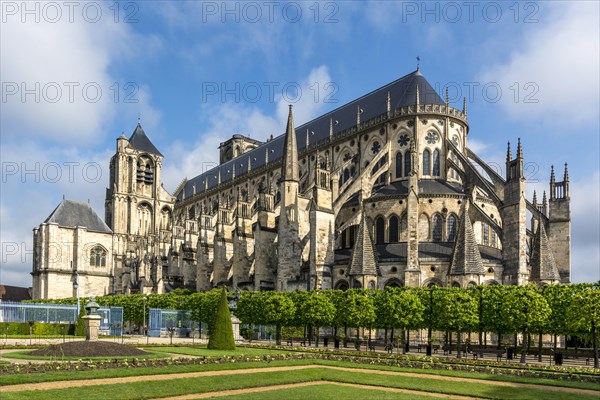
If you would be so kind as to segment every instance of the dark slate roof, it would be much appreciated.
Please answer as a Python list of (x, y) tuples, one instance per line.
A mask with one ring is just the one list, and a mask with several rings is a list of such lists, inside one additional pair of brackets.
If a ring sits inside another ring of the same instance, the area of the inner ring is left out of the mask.
[(31, 288), (11, 286), (7, 285), (0, 285), (0, 301), (7, 301), (20, 302), (24, 300), (31, 300), (31, 291), (30, 293)]
[[(421, 179), (419, 182), (419, 195), (435, 195), (437, 194), (448, 195), (464, 194), (463, 188), (459, 185), (441, 180), (429, 179)], [(371, 199), (376, 199), (381, 197), (401, 195), (399, 196), (406, 196), (408, 193), (408, 180), (395, 182), (379, 188), (371, 197)]]
[[(356, 125), (357, 108), (362, 109), (361, 120), (365, 121), (387, 112), (387, 100), (389, 91), (391, 110), (401, 107), (415, 104), (416, 96), (416, 87), (419, 86), (420, 104), (435, 104), (442, 105), (446, 104), (418, 70), (403, 77), (300, 126), (295, 128), (298, 146), (298, 150), (302, 150), (306, 145), (306, 131), (311, 132), (310, 143), (314, 143), (329, 138), (330, 128), (330, 121), (333, 121), (333, 134), (343, 131)], [(176, 198), (181, 201), (183, 196), (187, 198), (193, 195), (193, 187), (196, 186), (196, 194), (205, 191), (206, 181), (209, 189), (213, 188), (218, 185), (218, 176), (220, 170), (222, 183), (232, 180), (232, 170), (235, 163), (236, 177), (247, 174), (249, 162), (252, 169), (265, 165), (265, 155), (268, 151), (268, 162), (275, 162), (283, 157), (284, 135), (281, 135), (232, 160), (222, 164), (208, 171), (189, 180)]]
[(545, 231), (544, 222), (542, 221), (538, 221), (538, 229), (534, 238), (532, 248), (532, 253), (530, 261), (531, 269), (531, 278), (536, 281), (545, 280), (560, 280), (560, 276), (556, 266), (551, 247)]
[(89, 204), (72, 201), (63, 199), (61, 203), (57, 207), (43, 223), (55, 223), (62, 227), (67, 227), (71, 228), (80, 227), (84, 227), (91, 231), (112, 233), (111, 229), (103, 221), (91, 207)]
[[(449, 261), (451, 256), (454, 243), (450, 242), (421, 242), (419, 245), (419, 259), (432, 258)], [(375, 246), (379, 262), (393, 261), (406, 262), (407, 258), (407, 242), (400, 242), (378, 245)], [(481, 253), (481, 257), (487, 261), (501, 261), (501, 250), (485, 246), (480, 245), (479, 249)], [(335, 251), (335, 264), (348, 264), (352, 253), (352, 249), (339, 249)]]
[(129, 140), (130, 145), (134, 148), (138, 150), (157, 155), (163, 156), (157, 148), (153, 144), (147, 136), (142, 128), (140, 123), (138, 122), (137, 126)]
[(470, 219), (468, 213), (468, 200), (464, 206), (458, 229), (457, 236), (451, 259), (450, 270), (449, 275), (478, 274), (483, 274), (484, 272), (481, 256)]

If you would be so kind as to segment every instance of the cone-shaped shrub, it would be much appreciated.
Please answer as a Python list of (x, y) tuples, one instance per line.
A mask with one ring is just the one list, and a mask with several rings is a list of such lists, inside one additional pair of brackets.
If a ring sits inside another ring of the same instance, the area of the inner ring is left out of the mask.
[(236, 348), (233, 333), (231, 316), (228, 305), (226, 289), (223, 287), (217, 310), (210, 334), (208, 345), (208, 349), (225, 350), (235, 350)]

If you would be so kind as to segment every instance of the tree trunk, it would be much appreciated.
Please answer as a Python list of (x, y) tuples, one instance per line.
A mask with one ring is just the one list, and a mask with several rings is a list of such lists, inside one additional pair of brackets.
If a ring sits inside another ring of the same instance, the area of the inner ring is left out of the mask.
[(457, 343), (458, 347), (457, 354), (457, 358), (462, 358), (461, 338), (461, 332), (460, 329), (457, 333)]
[(531, 334), (528, 334), (527, 341), (527, 350), (528, 354), (530, 352), (531, 338)]
[(393, 343), (394, 339), (394, 328), (391, 329), (390, 338), (390, 342)]
[(315, 327), (316, 333), (315, 343), (317, 348), (319, 347), (319, 327)]
[(409, 352), (410, 333), (410, 331), (408, 328), (406, 331), (407, 333), (405, 347), (405, 352)]
[(387, 344), (388, 340), (388, 329), (389, 328), (385, 327), (384, 334), (384, 344), (388, 345)]
[(312, 344), (312, 340), (313, 332), (312, 325), (308, 325), (307, 327), (308, 337), (308, 342), (309, 348)]
[(276, 327), (276, 345), (280, 346), (281, 344), (281, 324), (277, 324)]
[(528, 343), (529, 334), (526, 327), (526, 329), (523, 332), (523, 342), (521, 354), (520, 363), (526, 363), (526, 352), (529, 344)]
[(542, 362), (542, 333), (539, 333), (538, 340), (538, 362)]
[(557, 334), (554, 334), (553, 341), (553, 347), (555, 353), (557, 349)]
[(600, 368), (599, 362), (599, 358), (598, 341), (596, 325), (594, 321), (592, 321), (592, 339), (593, 343), (594, 359), (594, 368), (598, 369), (599, 368)]

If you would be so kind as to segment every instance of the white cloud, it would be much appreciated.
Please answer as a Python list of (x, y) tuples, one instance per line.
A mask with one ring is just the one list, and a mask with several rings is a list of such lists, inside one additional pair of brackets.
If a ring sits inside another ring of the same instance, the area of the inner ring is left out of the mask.
[[(265, 115), (258, 107), (247, 106), (243, 103), (227, 103), (204, 110), (209, 117), (210, 126), (206, 131), (198, 133), (198, 139), (191, 149), (189, 145), (176, 141), (172, 148), (166, 151), (166, 157), (169, 161), (164, 164), (163, 177), (166, 188), (172, 192), (184, 177), (191, 178), (217, 165), (219, 160), (217, 149), (220, 143), (225, 141), (235, 134), (242, 134), (264, 142), (271, 134), (275, 137), (284, 133), (289, 106), (281, 94), (275, 97), (275, 116)], [(298, 82), (302, 92), (293, 108), (295, 126), (300, 125), (319, 115), (323, 110), (325, 97), (321, 96), (315, 97), (315, 91), (310, 89), (315, 83), (323, 87), (324, 83), (332, 81), (326, 66), (320, 66), (312, 69), (308, 76)]]
[(2, 248), (2, 258), (0, 264), (0, 281), (4, 284), (27, 287), (31, 285), (32, 251), (32, 229), (42, 223), (59, 203), (63, 195), (68, 199), (84, 202), (89, 201), (95, 211), (103, 219), (105, 189), (108, 179), (108, 164), (112, 151), (108, 149), (96, 152), (58, 146), (43, 147), (32, 141), (24, 141), (18, 144), (3, 144), (0, 150), (2, 161), (2, 174), (1, 178), (2, 190), (0, 198), (0, 244)]
[(508, 46), (515, 46), (518, 50), (513, 51), (507, 60), (484, 67), (481, 77), (482, 82), (497, 82), (502, 89), (503, 93), (500, 103), (508, 112), (511, 117), (520, 120), (539, 120), (545, 118), (553, 123), (559, 121), (573, 123), (597, 123), (599, 104), (599, 36), (599, 2), (543, 2), (539, 4), (546, 13), (540, 16), (540, 23), (531, 25), (530, 29), (522, 31), (522, 36), (503, 41)]
[(596, 171), (588, 175), (584, 180), (570, 181), (571, 215), (572, 227), (571, 232), (572, 254), (572, 282), (594, 282), (600, 280), (600, 171)]
[[(30, 137), (46, 138), (56, 141), (75, 141), (87, 143), (101, 139), (105, 128), (115, 116), (118, 108), (120, 112), (131, 107), (149, 114), (155, 113), (148, 103), (148, 90), (139, 83), (126, 87), (127, 82), (108, 72), (117, 62), (152, 53), (162, 44), (156, 37), (144, 37), (133, 32), (129, 24), (114, 22), (112, 12), (105, 7), (102, 19), (94, 23), (88, 22), (82, 17), (81, 10), (74, 12), (73, 22), (69, 22), (69, 10), (65, 8), (59, 21), (51, 24), (46, 17), (37, 22), (30, 15), (23, 24), (20, 14), (2, 16), (7, 19), (2, 25), (2, 59), (1, 68), (3, 97), (2, 102), (3, 115), (2, 122), (3, 139)], [(138, 102), (126, 103), (126, 95), (132, 95)], [(34, 92), (25, 95), (25, 90)]]

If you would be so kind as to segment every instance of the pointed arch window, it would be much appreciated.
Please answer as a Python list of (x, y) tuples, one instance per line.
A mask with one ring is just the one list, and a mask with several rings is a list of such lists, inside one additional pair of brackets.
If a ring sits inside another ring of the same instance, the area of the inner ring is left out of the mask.
[(430, 152), (427, 148), (423, 153), (423, 175), (431, 175), (431, 154)]
[(402, 168), (403, 162), (402, 155), (399, 151), (396, 155), (396, 177), (397, 179), (402, 177)]
[(90, 266), (95, 267), (105, 267), (106, 265), (106, 256), (107, 252), (102, 247), (98, 246), (95, 247), (90, 250)]
[(384, 244), (385, 242), (385, 223), (383, 217), (378, 217), (376, 220), (376, 244)]
[(433, 218), (432, 223), (432, 239), (434, 242), (438, 242), (442, 241), (442, 218), (439, 214), (435, 214)]
[(447, 231), (448, 241), (453, 242), (456, 240), (456, 234), (457, 220), (455, 216), (451, 214), (448, 218), (447, 223)]
[(409, 175), (411, 171), (411, 158), (409, 150), (404, 153), (404, 175), (405, 177), (409, 176)]
[(435, 149), (433, 153), (433, 176), (440, 176), (440, 153), (438, 149)]
[(392, 216), (389, 220), (389, 242), (392, 243), (397, 243), (399, 240), (399, 222), (398, 217), (394, 216)]
[(356, 225), (354, 225), (349, 228), (349, 248), (353, 248), (354, 246), (356, 235)]
[(489, 246), (489, 225), (485, 224), (487, 223), (482, 223), (482, 233), (483, 239), (482, 237), (483, 243), (483, 245), (488, 246)]

